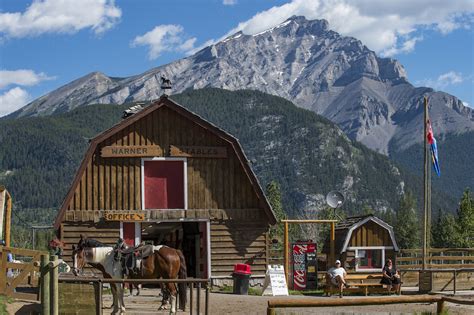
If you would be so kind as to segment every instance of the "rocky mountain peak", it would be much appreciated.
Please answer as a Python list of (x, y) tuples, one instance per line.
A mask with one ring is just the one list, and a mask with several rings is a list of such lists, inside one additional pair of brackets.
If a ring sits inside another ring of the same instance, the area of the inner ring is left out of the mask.
[(413, 133), (421, 131), (422, 113), (417, 109), (424, 95), (428, 95), (434, 109), (431, 114), (432, 121), (439, 131), (445, 133), (456, 133), (474, 130), (474, 112), (452, 95), (423, 88), (415, 88), (409, 83), (404, 67), (395, 59), (379, 57), (360, 41), (352, 37), (343, 36), (331, 30), (327, 20), (309, 20), (302, 16), (293, 16), (282, 23), (262, 32), (251, 35), (239, 32), (186, 58), (150, 70), (142, 74), (119, 80), (110, 78), (98, 71), (72, 82), (34, 101), (12, 115), (22, 116), (47, 115), (94, 103), (121, 103), (156, 99), (162, 94), (159, 76), (164, 75), (173, 82), (173, 93), (179, 93), (187, 89), (199, 89), (207, 87), (216, 87), (231, 90), (252, 89), (283, 97), (302, 107), (320, 114), (337, 123), (349, 136), (382, 153), (388, 154), (392, 145), (408, 146), (418, 142), (421, 137), (412, 137)]

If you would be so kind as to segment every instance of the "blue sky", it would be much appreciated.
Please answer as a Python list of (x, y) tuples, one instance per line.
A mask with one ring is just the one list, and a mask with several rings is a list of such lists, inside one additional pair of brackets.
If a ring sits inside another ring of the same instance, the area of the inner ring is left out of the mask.
[(305, 15), (308, 19), (323, 18), (328, 20), (331, 28), (345, 35), (354, 36), (380, 55), (396, 58), (405, 66), (411, 83), (418, 86), (428, 86), (453, 94), (474, 108), (474, 0), (405, 0), (389, 1), (367, 0), (295, 0), (291, 1), (249, 0), (176, 0), (172, 1), (128, 0), (115, 1), (109, 0), (44, 0), (38, 1), (0, 0), (0, 116), (16, 110), (30, 101), (90, 72), (99, 71), (111, 76), (121, 77), (139, 74), (149, 69), (183, 57), (204, 46), (215, 42), (239, 30), (249, 34), (256, 33), (278, 24), (292, 15)]

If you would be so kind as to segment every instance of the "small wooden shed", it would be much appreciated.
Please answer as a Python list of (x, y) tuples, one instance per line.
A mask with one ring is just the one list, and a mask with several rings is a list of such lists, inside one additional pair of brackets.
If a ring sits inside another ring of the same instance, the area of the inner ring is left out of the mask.
[[(377, 217), (373, 215), (359, 216), (349, 217), (337, 223), (335, 230), (335, 238), (336, 242), (335, 247), (336, 257), (341, 260), (343, 266), (349, 271), (362, 272), (380, 272), (384, 264), (386, 259), (391, 258), (395, 263), (396, 254), (399, 250), (392, 226)], [(330, 267), (335, 262), (329, 262)], [(327, 251), (328, 246), (325, 246), (325, 251)]]
[(230, 278), (235, 263), (251, 264), (253, 276), (264, 276), (268, 261), (269, 227), (276, 223), (276, 219), (261, 187), (237, 139), (199, 116), (189, 111), (167, 97), (163, 97), (94, 138), (79, 168), (55, 221), (60, 239), (66, 244), (65, 260), (71, 262), (72, 245), (77, 243), (81, 234), (112, 245), (121, 237), (132, 246), (146, 241), (182, 249), (186, 257), (189, 277)]

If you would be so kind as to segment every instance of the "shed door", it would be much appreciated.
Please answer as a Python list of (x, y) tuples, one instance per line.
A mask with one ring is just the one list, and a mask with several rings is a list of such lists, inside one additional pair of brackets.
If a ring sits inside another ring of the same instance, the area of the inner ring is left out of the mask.
[(144, 209), (185, 209), (185, 194), (184, 165), (184, 161), (171, 161), (162, 160), (158, 161), (144, 161)]

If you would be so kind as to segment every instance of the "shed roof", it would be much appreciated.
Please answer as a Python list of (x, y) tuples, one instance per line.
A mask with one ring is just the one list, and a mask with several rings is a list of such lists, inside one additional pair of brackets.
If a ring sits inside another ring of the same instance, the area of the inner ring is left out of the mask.
[(63, 219), (69, 203), (74, 194), (75, 189), (80, 180), (89, 160), (93, 157), (94, 152), (99, 144), (114, 134), (119, 132), (144, 117), (161, 107), (166, 107), (189, 119), (195, 123), (226, 141), (232, 146), (244, 171), (251, 183), (255, 193), (256, 193), (269, 220), (269, 223), (273, 225), (277, 222), (276, 218), (259, 182), (251, 167), (249, 162), (237, 138), (198, 115), (180, 105), (166, 96), (163, 96), (139, 112), (121, 121), (112, 127), (93, 138), (72, 183), (59, 211), (54, 223), (55, 228), (58, 228)]
[(340, 223), (339, 230), (343, 231), (345, 230), (347, 231), (340, 252), (342, 253), (346, 251), (353, 232), (359, 227), (368, 222), (372, 221), (386, 229), (388, 231), (393, 245), (394, 251), (399, 251), (399, 249), (394, 234), (393, 227), (377, 217), (373, 215), (368, 215), (364, 216), (350, 217)]
[[(367, 215), (353, 216), (340, 221), (336, 225), (335, 229), (336, 235), (336, 242), (335, 246), (337, 251), (343, 253), (347, 251), (352, 234), (356, 229), (370, 221), (374, 222), (387, 230), (390, 236), (393, 245), (394, 251), (399, 251), (399, 249), (394, 234), (393, 227), (388, 224), (379, 218), (371, 214)], [(329, 247), (326, 241), (324, 251), (327, 252)]]

